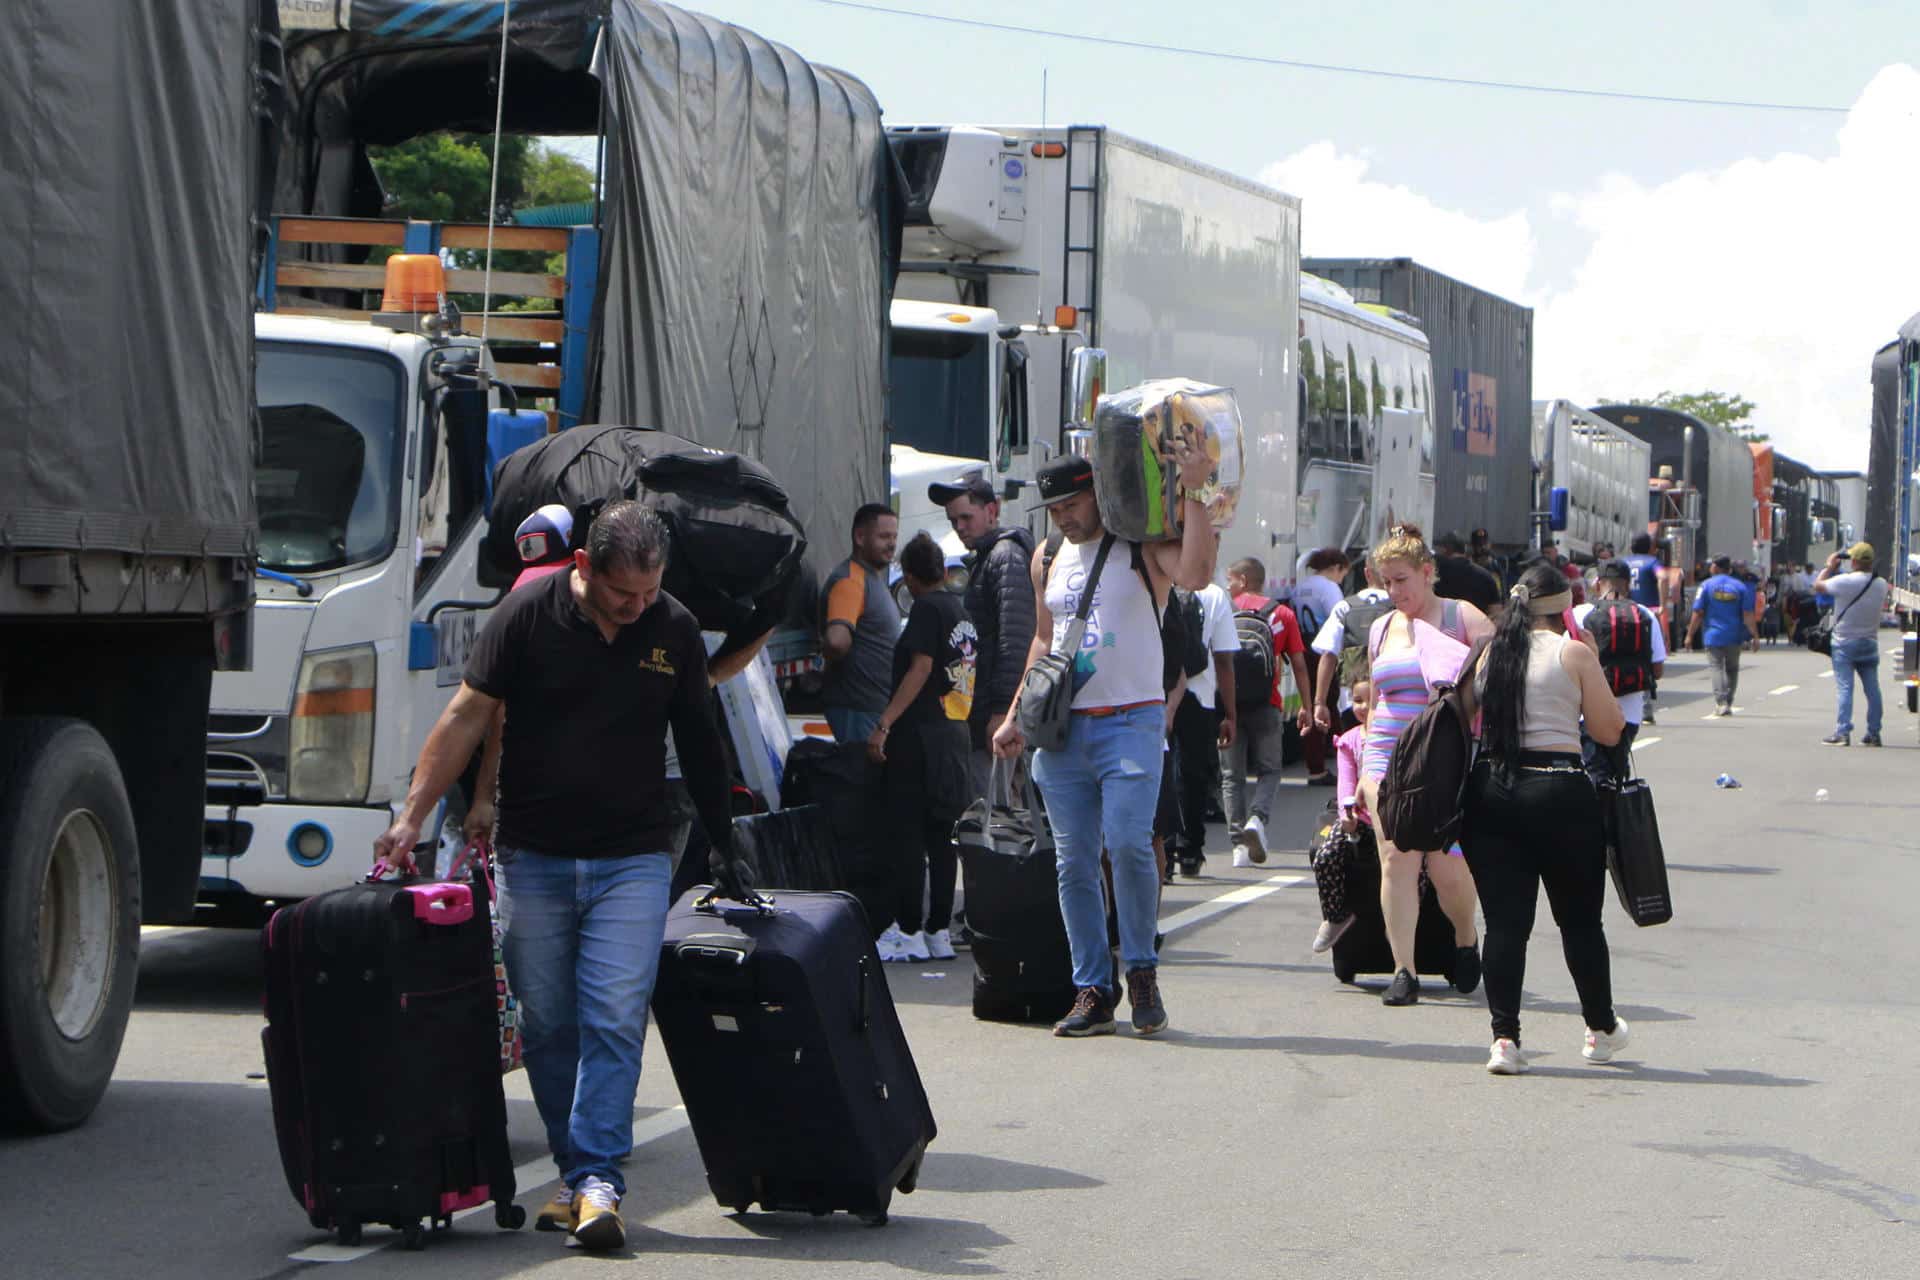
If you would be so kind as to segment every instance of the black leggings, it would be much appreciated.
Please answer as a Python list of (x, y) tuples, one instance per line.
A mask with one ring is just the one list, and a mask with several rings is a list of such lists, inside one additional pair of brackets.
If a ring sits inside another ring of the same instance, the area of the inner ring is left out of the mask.
[(1510, 776), (1484, 757), (1472, 769), (1466, 793), (1463, 846), (1485, 916), (1484, 977), (1494, 1037), (1519, 1041), (1521, 1004), (1528, 941), (1534, 921), (1539, 888), (1544, 884), (1554, 919), (1560, 929), (1565, 960), (1577, 990), (1587, 1027), (1608, 1032), (1614, 1027), (1609, 954), (1601, 920), (1607, 874), (1598, 798), (1577, 754), (1524, 752)]
[(919, 725), (896, 725), (887, 743), (888, 822), (896, 842), (894, 908), (896, 922), (905, 934), (948, 929), (952, 917), (958, 862), (952, 833), (970, 790), (970, 740), (965, 722), (940, 721)]
[(1179, 842), (1183, 856), (1197, 859), (1204, 854), (1206, 839), (1206, 818), (1209, 799), (1218, 795), (1218, 734), (1222, 717), (1218, 711), (1204, 707), (1194, 693), (1188, 691), (1176, 712), (1172, 733), (1172, 750), (1170, 761), (1176, 771), (1176, 789), (1180, 821)]

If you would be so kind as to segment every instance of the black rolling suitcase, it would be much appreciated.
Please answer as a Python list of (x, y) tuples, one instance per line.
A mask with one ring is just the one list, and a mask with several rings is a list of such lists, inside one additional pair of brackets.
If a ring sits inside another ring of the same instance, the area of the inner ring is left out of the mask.
[(1055, 848), (1042, 811), (1015, 808), (1009, 794), (1004, 764), (996, 763), (989, 780), (989, 795), (964, 812), (956, 831), (973, 967), (972, 1007), (975, 1018), (992, 1021), (1052, 1023), (1065, 1016), (1076, 996), (1069, 942), (1059, 907)]
[[(1341, 982), (1353, 983), (1360, 974), (1393, 974), (1394, 965), (1380, 904), (1380, 866), (1375, 843), (1365, 840), (1356, 855), (1347, 859), (1346, 905), (1356, 919), (1331, 949), (1334, 974)], [(1420, 884), (1420, 907), (1415, 940), (1415, 959), (1421, 975), (1442, 977), (1452, 983), (1457, 955), (1452, 924), (1441, 909), (1435, 893), (1423, 871)]]
[(277, 1138), (289, 1187), (316, 1229), (335, 1230), (342, 1245), (358, 1244), (364, 1224), (385, 1224), (402, 1231), (406, 1248), (422, 1247), (427, 1223), (444, 1229), (457, 1211), (493, 1200), (498, 1225), (518, 1229), (526, 1212), (516, 1204), (500, 1068), (498, 996), (484, 880), (471, 885), (401, 880), (354, 884), (276, 911), (264, 930), (267, 1024), (262, 1033)]
[(700, 889), (683, 896), (669, 911), (653, 1010), (717, 1203), (740, 1213), (751, 1206), (825, 1214), (844, 1209), (874, 1224), (885, 1222), (893, 1191), (912, 1192), (926, 1147), (936, 1135), (933, 1115), (899, 1022), (868, 925), (856, 900), (843, 893), (782, 892), (764, 909), (724, 901), (701, 907)]

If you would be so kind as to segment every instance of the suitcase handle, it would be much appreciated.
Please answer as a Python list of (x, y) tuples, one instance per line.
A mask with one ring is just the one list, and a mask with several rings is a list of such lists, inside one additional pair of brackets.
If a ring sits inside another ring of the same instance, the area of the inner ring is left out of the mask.
[(864, 1034), (869, 1031), (871, 1022), (870, 971), (867, 956), (863, 955), (858, 962), (858, 992), (856, 1029)]
[(677, 959), (696, 966), (733, 970), (743, 967), (755, 952), (757, 944), (754, 939), (737, 934), (694, 934), (675, 944), (674, 953)]

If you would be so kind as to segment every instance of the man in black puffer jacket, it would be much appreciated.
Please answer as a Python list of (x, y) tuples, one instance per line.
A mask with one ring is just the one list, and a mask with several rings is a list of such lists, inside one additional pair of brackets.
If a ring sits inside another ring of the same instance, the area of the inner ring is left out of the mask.
[(985, 794), (990, 764), (988, 742), (1001, 723), (1019, 687), (1035, 625), (1035, 600), (1030, 568), (1035, 542), (1027, 528), (1000, 526), (1000, 499), (984, 475), (977, 473), (929, 486), (929, 499), (946, 510), (952, 528), (972, 554), (971, 571), (963, 602), (978, 635), (975, 693), (970, 721), (975, 794)]

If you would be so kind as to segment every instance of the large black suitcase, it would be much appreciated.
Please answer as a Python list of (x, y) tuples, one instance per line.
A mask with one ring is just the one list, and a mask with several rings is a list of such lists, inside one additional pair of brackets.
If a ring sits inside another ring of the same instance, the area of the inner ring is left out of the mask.
[[(1377, 856), (1356, 856), (1348, 860), (1347, 903), (1356, 920), (1331, 948), (1334, 974), (1341, 982), (1353, 983), (1359, 974), (1393, 974), (1394, 964), (1380, 904), (1380, 867)], [(1450, 983), (1454, 981), (1457, 956), (1452, 925), (1440, 907), (1435, 892), (1423, 873), (1420, 885), (1420, 905), (1415, 942), (1415, 960), (1421, 975), (1444, 977)]]
[(992, 852), (965, 843), (961, 844), (961, 871), (971, 952), (975, 968), (972, 1005), (975, 1018), (992, 1021), (1053, 1022), (1064, 1016), (1076, 998), (1069, 941), (1059, 908), (1055, 851), (1043, 820), (1038, 821), (1035, 848), (1024, 857)]
[(279, 1149), (290, 1189), (316, 1229), (335, 1229), (342, 1244), (357, 1244), (364, 1224), (386, 1224), (402, 1231), (407, 1248), (422, 1247), (426, 1222), (443, 1229), (456, 1211), (493, 1200), (498, 1225), (518, 1229), (526, 1211), (517, 1205), (500, 1068), (498, 997), (485, 887), (408, 879), (350, 885), (275, 911), (263, 932), (267, 1023), (262, 1036)]
[(893, 1190), (913, 1191), (926, 1147), (937, 1134), (930, 1106), (897, 1017), (872, 937), (857, 901), (843, 893), (778, 892), (767, 910), (723, 902), (701, 908), (701, 888), (682, 897), (669, 912), (652, 1008), (718, 1204), (735, 1210), (851, 1211), (870, 1223), (885, 1222)]

